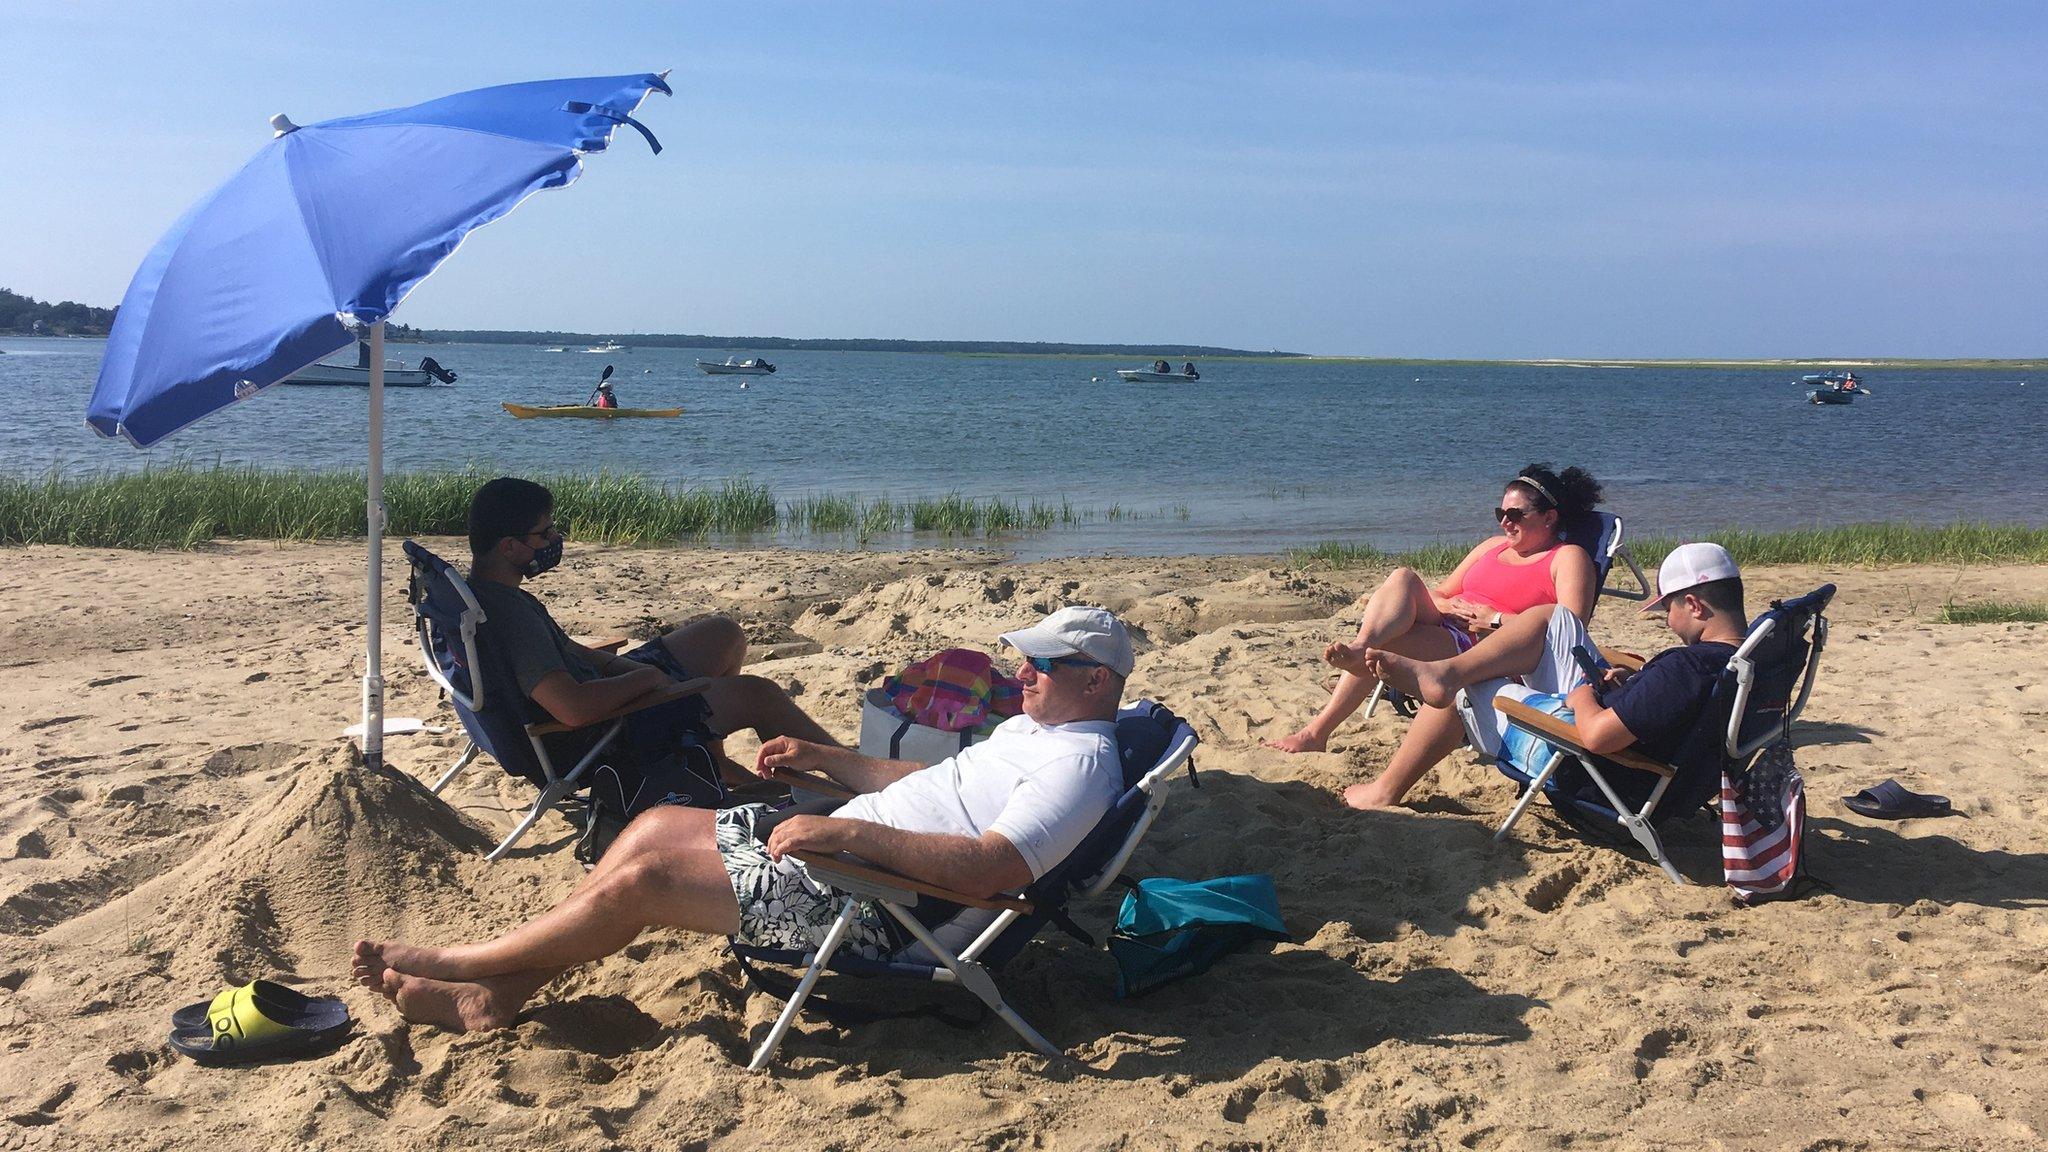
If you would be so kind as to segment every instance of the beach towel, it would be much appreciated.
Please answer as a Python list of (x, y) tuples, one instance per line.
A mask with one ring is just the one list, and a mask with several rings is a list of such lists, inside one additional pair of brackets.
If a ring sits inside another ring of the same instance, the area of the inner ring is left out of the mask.
[(1789, 741), (1782, 738), (1767, 746), (1738, 783), (1723, 772), (1720, 804), (1724, 879), (1738, 903), (1747, 904), (1786, 894), (1799, 875), (1803, 843), (1805, 803), (1802, 778), (1795, 765)]
[(883, 691), (901, 718), (945, 732), (991, 731), (1004, 720), (1020, 713), (1022, 684), (995, 667), (993, 659), (981, 651), (950, 647), (923, 661), (915, 662), (884, 681)]

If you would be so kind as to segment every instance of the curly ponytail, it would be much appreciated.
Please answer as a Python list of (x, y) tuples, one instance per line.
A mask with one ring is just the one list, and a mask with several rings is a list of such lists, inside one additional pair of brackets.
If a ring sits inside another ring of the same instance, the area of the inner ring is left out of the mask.
[(1593, 514), (1603, 497), (1602, 487), (1587, 470), (1573, 465), (1557, 472), (1548, 461), (1526, 465), (1509, 484), (1520, 487), (1530, 496), (1538, 510), (1557, 509), (1559, 513), (1559, 534), (1562, 539), (1589, 549), (1596, 543), (1599, 535), (1599, 523)]

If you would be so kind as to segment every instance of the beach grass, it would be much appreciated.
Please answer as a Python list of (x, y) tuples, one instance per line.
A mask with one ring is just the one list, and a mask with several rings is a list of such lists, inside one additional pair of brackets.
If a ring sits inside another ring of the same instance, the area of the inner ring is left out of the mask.
[(2030, 623), (2048, 623), (2048, 602), (1990, 600), (1965, 603), (1951, 602), (1944, 604), (1936, 616), (1936, 622), (1947, 624)]
[[(1959, 522), (1945, 525), (1879, 523), (1778, 531), (1721, 529), (1686, 538), (1659, 536), (1627, 539), (1628, 549), (1649, 574), (1673, 548), (1690, 540), (1709, 540), (1726, 546), (1739, 565), (1805, 564), (1859, 566), (1935, 563), (1939, 564), (2048, 563), (2048, 529), (2019, 525)], [(1386, 568), (1403, 565), (1425, 573), (1446, 574), (1463, 558), (1470, 544), (1442, 544), (1390, 552), (1365, 543), (1327, 543), (1286, 553), (1290, 566), (1307, 569)]]

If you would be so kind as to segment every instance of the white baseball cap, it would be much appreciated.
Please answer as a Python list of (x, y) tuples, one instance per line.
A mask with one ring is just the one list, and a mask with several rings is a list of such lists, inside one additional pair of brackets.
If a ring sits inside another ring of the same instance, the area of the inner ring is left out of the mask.
[(1128, 676), (1134, 667), (1135, 659), (1132, 641), (1124, 625), (1105, 609), (1098, 607), (1077, 606), (1061, 609), (1030, 628), (1004, 633), (999, 639), (1025, 656), (1052, 657), (1080, 655), (1106, 666), (1120, 676)]
[(1714, 543), (1697, 542), (1682, 545), (1670, 552), (1660, 567), (1657, 583), (1658, 597), (1645, 606), (1646, 613), (1664, 609), (1672, 597), (1705, 583), (1740, 577), (1740, 573), (1732, 557), (1724, 547)]

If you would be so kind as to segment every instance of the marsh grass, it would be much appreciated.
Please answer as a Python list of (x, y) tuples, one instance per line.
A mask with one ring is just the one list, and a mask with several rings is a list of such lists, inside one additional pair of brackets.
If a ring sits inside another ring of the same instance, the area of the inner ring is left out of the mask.
[[(1672, 549), (1689, 540), (1708, 540), (1724, 545), (1740, 565), (1810, 564), (1832, 565), (2048, 563), (2048, 528), (1967, 522), (1942, 525), (1883, 523), (1772, 532), (1722, 529), (1683, 539), (1663, 536), (1627, 539), (1629, 549), (1649, 575)], [(1330, 542), (1286, 553), (1289, 565), (1306, 569), (1389, 568), (1401, 564), (1429, 574), (1448, 573), (1463, 558), (1470, 545), (1438, 544), (1393, 553), (1366, 543)]]
[(1943, 605), (1936, 616), (1936, 622), (1946, 624), (2033, 623), (2048, 623), (2048, 602), (2005, 601), (1992, 600), (1967, 603), (1948, 602)]

